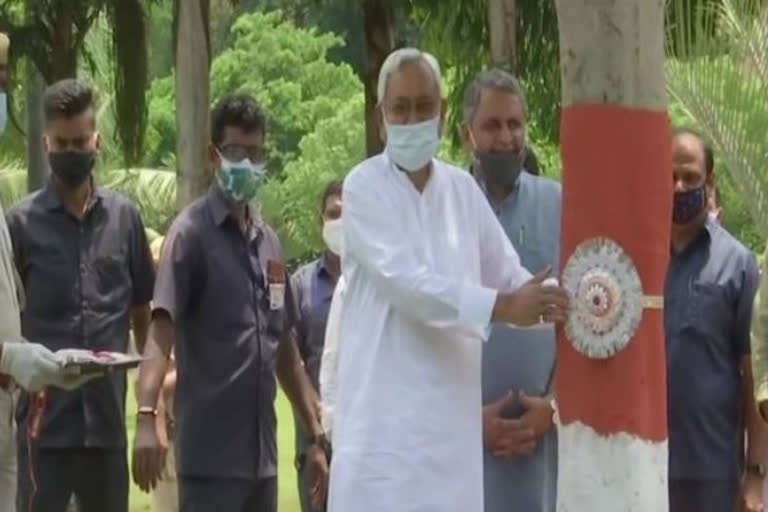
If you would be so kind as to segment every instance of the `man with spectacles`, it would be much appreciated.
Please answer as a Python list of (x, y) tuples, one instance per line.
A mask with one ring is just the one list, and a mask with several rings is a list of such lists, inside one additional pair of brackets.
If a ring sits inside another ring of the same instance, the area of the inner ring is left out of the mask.
[[(17, 268), (27, 296), (21, 324), (23, 337), (40, 342), (52, 350), (73, 348), (127, 353), (131, 323), (139, 352), (143, 350), (149, 319), (149, 304), (154, 282), (152, 260), (142, 221), (135, 205), (120, 194), (98, 187), (92, 175), (102, 141), (96, 128), (93, 91), (89, 85), (71, 78), (51, 85), (44, 94), (45, 144), (52, 173), (47, 184), (12, 208), (7, 215)], [(125, 422), (126, 375), (118, 373), (94, 380), (76, 391), (48, 390), (46, 407), (39, 434), (30, 451), (24, 434), (19, 438), (19, 502), (21, 510), (35, 512), (64, 512), (73, 493), (82, 510), (128, 511), (128, 482)], [(18, 418), (22, 426), (30, 409), (30, 396), (22, 396)]]
[(323, 448), (325, 441), (316, 410), (318, 399), (307, 377), (293, 335), (297, 315), (279, 240), (251, 203), (264, 179), (263, 149), (267, 121), (255, 99), (245, 94), (223, 97), (213, 112), (209, 157), (217, 179), (210, 192), (181, 211), (165, 238), (153, 301), (153, 315), (144, 363), (140, 367), (138, 398), (139, 412), (134, 446), (133, 477), (144, 491), (155, 488), (161, 475), (165, 454), (155, 427), (156, 407), (172, 349), (176, 360), (177, 378), (174, 408), (176, 423), (175, 439), (180, 511), (277, 512), (276, 417), (274, 407), (277, 375), (308, 433), (306, 459), (316, 502), (324, 501), (327, 464)]

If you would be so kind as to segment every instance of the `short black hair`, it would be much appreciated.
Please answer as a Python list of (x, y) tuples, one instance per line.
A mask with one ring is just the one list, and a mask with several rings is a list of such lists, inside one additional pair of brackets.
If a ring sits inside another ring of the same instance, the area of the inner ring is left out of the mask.
[(709, 176), (712, 172), (714, 168), (714, 154), (712, 145), (706, 136), (697, 130), (690, 127), (677, 127), (673, 133), (674, 137), (685, 135), (694, 136), (700, 143), (704, 153), (706, 175)]
[(327, 184), (322, 195), (322, 200), (320, 204), (321, 212), (325, 210), (326, 203), (328, 199), (332, 197), (337, 196), (341, 197), (343, 188), (343, 182), (340, 180), (334, 179)]
[(236, 127), (247, 133), (259, 132), (266, 133), (266, 120), (263, 111), (255, 98), (247, 94), (233, 94), (222, 97), (212, 112), (211, 129), (211, 141), (218, 146), (222, 141), (227, 127)]
[(93, 88), (85, 82), (74, 78), (69, 78), (58, 81), (49, 86), (45, 91), (43, 100), (44, 108), (44, 113), (46, 122), (50, 122), (57, 119), (71, 119), (83, 113), (94, 106), (94, 95)]

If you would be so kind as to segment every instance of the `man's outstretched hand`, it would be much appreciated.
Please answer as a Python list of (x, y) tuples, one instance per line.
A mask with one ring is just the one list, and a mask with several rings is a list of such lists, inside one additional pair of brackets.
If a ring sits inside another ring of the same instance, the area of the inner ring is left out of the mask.
[(556, 284), (551, 284), (548, 279), (551, 268), (547, 268), (537, 274), (515, 291), (510, 293), (499, 293), (493, 313), (493, 321), (507, 323), (519, 326), (528, 326), (540, 323), (562, 323), (566, 321), (568, 316), (570, 299), (566, 289)]
[(24, 342), (5, 342), (0, 345), (0, 373), (8, 375), (23, 389), (30, 392), (37, 392), (49, 386), (60, 388), (66, 390), (72, 390), (101, 375), (95, 374), (85, 376), (68, 372), (54, 353), (44, 346), (36, 343)]

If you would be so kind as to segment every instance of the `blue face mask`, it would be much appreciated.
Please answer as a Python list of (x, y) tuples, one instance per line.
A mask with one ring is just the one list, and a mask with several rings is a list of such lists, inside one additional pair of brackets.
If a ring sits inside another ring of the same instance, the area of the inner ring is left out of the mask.
[(704, 183), (701, 186), (680, 192), (674, 192), (673, 213), (673, 224), (684, 225), (689, 223), (696, 219), (706, 207), (707, 201), (706, 188)]
[(439, 115), (433, 119), (415, 124), (391, 124), (385, 121), (387, 138), (385, 151), (391, 161), (400, 168), (409, 173), (417, 172), (426, 166), (436, 154), (439, 144)]
[(248, 157), (238, 162), (232, 162), (221, 156), (221, 167), (217, 177), (217, 181), (220, 188), (227, 197), (234, 202), (239, 203), (250, 201), (256, 194), (265, 176), (265, 164), (258, 162), (254, 163)]

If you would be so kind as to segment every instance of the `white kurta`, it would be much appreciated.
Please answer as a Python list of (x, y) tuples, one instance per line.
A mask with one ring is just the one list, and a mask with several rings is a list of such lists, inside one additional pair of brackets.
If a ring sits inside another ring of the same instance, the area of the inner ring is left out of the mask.
[(482, 512), (483, 504), (481, 401), (481, 341), (486, 339), (497, 290), (514, 290), (530, 277), (474, 179), (468, 173), (435, 160), (432, 175), (422, 194), (383, 154), (363, 162), (349, 174), (344, 185), (344, 218), (345, 252), (342, 264), (346, 282), (338, 357), (338, 390), (333, 422), (334, 457), (331, 466), (329, 512)]
[[(14, 266), (12, 245), (4, 214), (0, 205), (0, 342), (21, 342), (20, 307), (20, 280)], [(12, 512), (16, 510), (17, 459), (16, 454), (17, 446), (14, 413), (16, 393), (12, 385), (9, 389), (0, 389), (0, 509), (4, 512)]]
[(327, 319), (319, 377), (319, 382), (322, 413), (321, 417), (323, 430), (330, 435), (332, 441), (333, 414), (337, 393), (338, 351), (340, 332), (341, 313), (345, 286), (343, 274), (338, 280), (334, 291)]

